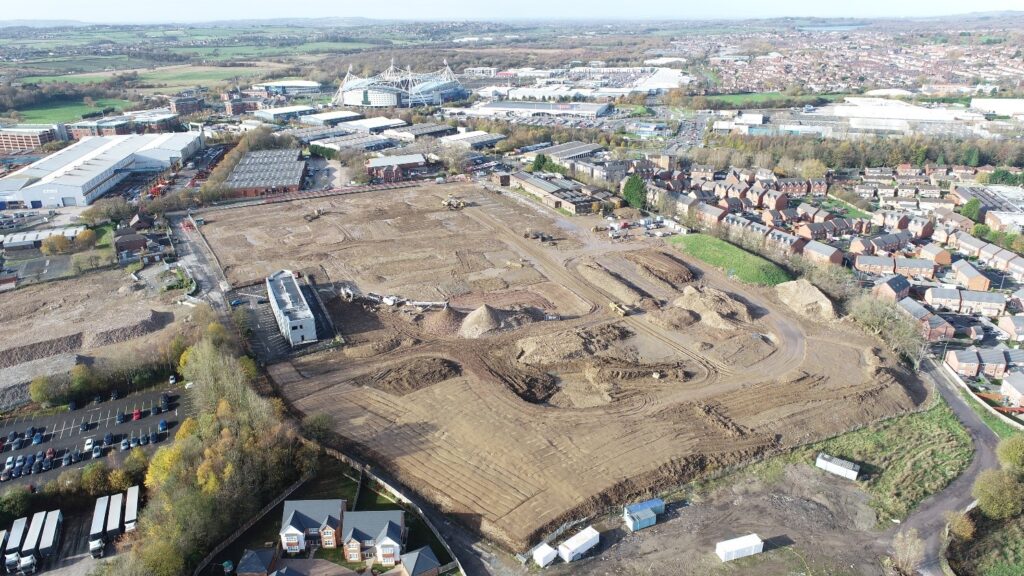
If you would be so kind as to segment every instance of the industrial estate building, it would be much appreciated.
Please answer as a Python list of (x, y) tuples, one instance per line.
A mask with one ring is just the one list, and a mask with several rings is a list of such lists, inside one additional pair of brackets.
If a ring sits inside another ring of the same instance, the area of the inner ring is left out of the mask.
[(614, 109), (612, 103), (521, 101), (505, 100), (488, 102), (464, 109), (446, 109), (447, 114), (454, 115), (463, 114), (468, 116), (499, 117), (567, 116), (586, 118), (596, 118), (610, 114)]
[(112, 136), (87, 138), (18, 170), (0, 179), (0, 201), (10, 207), (23, 206), (32, 208), (89, 205), (133, 172), (158, 172), (180, 164), (203, 148), (203, 142), (200, 132), (178, 133)]
[(300, 159), (300, 151), (296, 149), (282, 149), (280, 150), (266, 150), (249, 152), (240, 160), (224, 183), (224, 187), (231, 189), (243, 196), (260, 196), (268, 193), (293, 192), (300, 189), (306, 168), (306, 162)]
[(359, 107), (408, 107), (440, 104), (465, 97), (466, 91), (446, 63), (440, 71), (429, 73), (414, 73), (409, 70), (397, 69), (392, 62), (390, 67), (379, 75), (365, 78), (353, 74), (350, 69), (342, 82), (332, 104)]
[(334, 126), (340, 123), (353, 121), (363, 118), (362, 114), (356, 112), (344, 110), (338, 110), (305, 115), (298, 120), (303, 124), (315, 126)]
[(281, 270), (267, 277), (266, 282), (270, 303), (281, 334), (293, 347), (302, 344), (317, 341), (317, 336), (313, 314), (302, 292), (294, 272), (287, 270)]
[(17, 125), (0, 128), (0, 152), (13, 152), (36, 149), (50, 142), (67, 140), (68, 136), (64, 125)]
[(296, 119), (302, 116), (314, 114), (317, 110), (313, 107), (302, 105), (289, 106), (272, 108), (267, 108), (255, 111), (254, 114), (257, 118), (270, 122), (285, 122)]
[(257, 91), (264, 92), (268, 95), (273, 96), (278, 95), (287, 96), (318, 95), (321, 91), (321, 83), (307, 80), (279, 80), (252, 85), (252, 91)]
[(397, 146), (398, 142), (390, 138), (372, 134), (349, 134), (349, 135), (327, 138), (310, 142), (311, 147), (316, 146), (337, 152), (345, 150), (379, 151)]

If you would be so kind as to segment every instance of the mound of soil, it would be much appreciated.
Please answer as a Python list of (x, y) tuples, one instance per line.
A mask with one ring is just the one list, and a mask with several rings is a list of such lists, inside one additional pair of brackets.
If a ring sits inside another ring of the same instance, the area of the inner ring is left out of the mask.
[(655, 311), (649, 313), (649, 317), (654, 324), (670, 330), (682, 330), (698, 322), (700, 318), (694, 311), (683, 308), (675, 307), (669, 307), (662, 310)]
[(464, 314), (449, 307), (442, 310), (429, 313), (423, 321), (422, 328), (426, 333), (442, 337), (452, 337), (458, 334), (465, 318)]
[(501, 328), (501, 316), (497, 310), (488, 305), (484, 304), (466, 316), (462, 323), (459, 331), (459, 335), (464, 338), (477, 338), (489, 332), (495, 331)]
[(612, 324), (590, 329), (583, 329), (570, 332), (562, 332), (523, 339), (518, 342), (518, 349), (515, 356), (519, 363), (528, 365), (541, 366), (559, 365), (572, 361), (588, 359), (596, 355), (615, 357), (620, 356), (617, 345), (623, 340), (633, 335), (631, 331), (620, 325)]
[(28, 362), (62, 354), (78, 352), (82, 347), (84, 338), (82, 332), (38, 342), (0, 351), (0, 368), (7, 368)]
[(809, 318), (828, 321), (837, 318), (832, 302), (820, 290), (805, 279), (801, 279), (780, 284), (775, 287), (776, 293), (782, 301), (795, 312)]
[(697, 314), (700, 318), (701, 323), (714, 328), (730, 330), (736, 328), (738, 323), (749, 323), (752, 319), (746, 305), (736, 300), (723, 291), (708, 287), (698, 289), (692, 286), (688, 286), (683, 289), (683, 294), (673, 302), (673, 306), (691, 311)]
[(115, 344), (139, 338), (163, 328), (172, 322), (174, 318), (174, 314), (150, 310), (149, 315), (138, 319), (134, 322), (118, 327), (99, 332), (93, 335), (89, 347), (97, 347)]
[(664, 285), (673, 289), (680, 289), (685, 285), (693, 281), (694, 277), (693, 272), (682, 262), (672, 255), (659, 251), (648, 250), (644, 251), (625, 253), (625, 257), (636, 265), (640, 275), (658, 284)]
[(369, 386), (396, 396), (403, 396), (407, 394), (455, 377), (461, 376), (463, 370), (459, 364), (449, 359), (432, 357), (412, 359), (408, 362), (397, 367), (387, 369), (355, 379), (354, 383), (361, 386)]

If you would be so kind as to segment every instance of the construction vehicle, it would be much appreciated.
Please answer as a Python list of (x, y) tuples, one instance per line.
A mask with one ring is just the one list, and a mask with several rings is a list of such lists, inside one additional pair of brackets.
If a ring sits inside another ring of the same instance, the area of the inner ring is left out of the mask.
[(629, 310), (621, 304), (614, 302), (610, 302), (609, 305), (613, 312), (617, 314), (622, 317), (629, 316)]
[(305, 214), (303, 217), (307, 222), (311, 222), (323, 216), (327, 212), (322, 208), (316, 208), (313, 212)]
[(450, 210), (460, 210), (466, 207), (466, 202), (454, 196), (450, 193), (441, 203), (442, 207), (446, 207)]

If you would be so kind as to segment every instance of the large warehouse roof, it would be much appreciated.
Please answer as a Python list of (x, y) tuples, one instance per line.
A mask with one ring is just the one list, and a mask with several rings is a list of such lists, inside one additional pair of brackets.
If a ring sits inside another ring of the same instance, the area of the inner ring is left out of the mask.
[(299, 149), (282, 149), (248, 152), (236, 166), (224, 184), (225, 188), (236, 189), (263, 188), (267, 189), (300, 185), (305, 167), (305, 162), (299, 159)]
[(0, 180), (0, 192), (10, 192), (55, 184), (70, 186), (83, 186), (110, 169), (122, 164), (135, 155), (151, 158), (161, 157), (172, 158), (180, 156), (181, 151), (191, 146), (200, 136), (196, 133), (159, 134), (89, 137), (14, 172)]

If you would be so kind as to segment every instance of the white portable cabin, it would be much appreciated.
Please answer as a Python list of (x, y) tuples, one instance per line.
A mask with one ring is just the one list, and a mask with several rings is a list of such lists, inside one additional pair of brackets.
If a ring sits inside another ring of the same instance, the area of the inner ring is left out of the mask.
[(561, 544), (558, 548), (558, 555), (567, 563), (572, 562), (578, 559), (589, 550), (599, 543), (600, 535), (592, 526), (588, 526)]
[(733, 560), (760, 553), (763, 551), (763, 542), (755, 533), (745, 536), (717, 543), (716, 548), (716, 553), (723, 562)]
[(837, 458), (824, 453), (819, 453), (816, 460), (816, 466), (826, 471), (850, 480), (858, 480), (860, 466), (852, 462)]
[(534, 562), (541, 568), (545, 567), (552, 563), (557, 558), (558, 554), (556, 550), (546, 543), (543, 543), (534, 548), (532, 555)]

